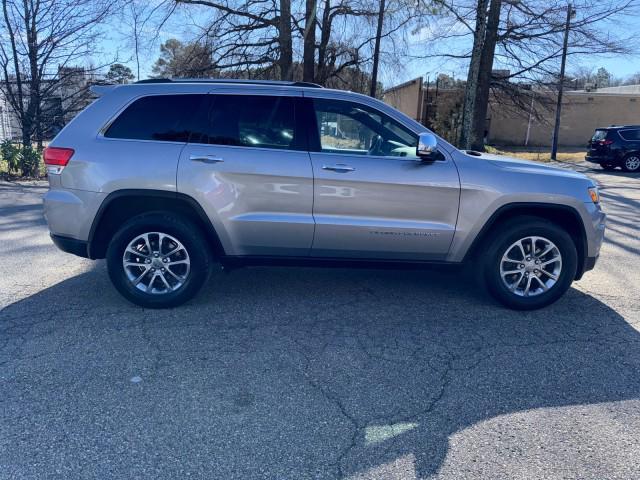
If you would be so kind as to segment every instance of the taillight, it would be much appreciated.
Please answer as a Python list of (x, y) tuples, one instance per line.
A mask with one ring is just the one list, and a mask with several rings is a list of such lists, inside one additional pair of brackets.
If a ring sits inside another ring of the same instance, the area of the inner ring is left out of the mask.
[(600, 145), (605, 146), (610, 145), (614, 143), (613, 140), (607, 139), (603, 139), (605, 140), (600, 140), (599, 143)]
[(74, 154), (74, 150), (69, 148), (47, 147), (43, 153), (44, 162), (47, 168), (47, 173), (52, 174), (60, 174), (71, 158)]

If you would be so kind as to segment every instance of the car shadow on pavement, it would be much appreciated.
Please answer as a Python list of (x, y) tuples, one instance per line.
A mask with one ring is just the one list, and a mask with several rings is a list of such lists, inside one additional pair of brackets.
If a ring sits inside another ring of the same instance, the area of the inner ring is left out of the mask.
[(557, 407), (587, 405), (640, 398), (640, 354), (638, 328), (604, 303), (573, 288), (553, 306), (532, 313), (502, 309), (455, 272), (324, 269), (249, 268), (215, 275), (198, 298), (178, 309), (157, 311), (130, 306), (113, 291), (102, 262), (90, 270), (0, 310), (0, 376), (3, 381), (1, 463), (12, 478), (41, 478), (57, 468), (75, 477), (166, 478), (193, 476), (231, 479), (276, 478), (426, 478), (438, 472), (446, 459), (452, 437), (463, 430), (503, 415)]

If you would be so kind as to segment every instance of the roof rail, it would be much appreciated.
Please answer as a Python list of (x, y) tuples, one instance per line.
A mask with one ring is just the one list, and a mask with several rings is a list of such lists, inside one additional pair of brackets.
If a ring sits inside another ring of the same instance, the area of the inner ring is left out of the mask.
[(236, 84), (259, 85), (290, 86), (312, 88), (324, 88), (320, 85), (315, 83), (298, 81), (259, 80), (243, 79), (206, 79), (172, 78), (153, 78), (134, 82), (137, 84), (173, 83), (219, 83)]
[(306, 87), (311, 88), (325, 88), (321, 85), (316, 83), (303, 81), (297, 81), (292, 83), (292, 86)]
[(115, 88), (117, 86), (115, 85), (90, 85), (89, 89), (93, 94), (99, 97), (104, 95)]
[(161, 83), (167, 83), (172, 81), (171, 79), (159, 78), (151, 78), (149, 79), (139, 80), (133, 83), (138, 84), (142, 84)]

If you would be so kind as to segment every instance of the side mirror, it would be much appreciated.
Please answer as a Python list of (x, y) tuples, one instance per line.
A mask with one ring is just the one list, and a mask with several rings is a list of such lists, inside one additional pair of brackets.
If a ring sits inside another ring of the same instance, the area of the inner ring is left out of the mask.
[(437, 137), (429, 132), (424, 132), (419, 135), (418, 145), (416, 151), (416, 155), (422, 160), (429, 161), (433, 161), (438, 158), (437, 141)]

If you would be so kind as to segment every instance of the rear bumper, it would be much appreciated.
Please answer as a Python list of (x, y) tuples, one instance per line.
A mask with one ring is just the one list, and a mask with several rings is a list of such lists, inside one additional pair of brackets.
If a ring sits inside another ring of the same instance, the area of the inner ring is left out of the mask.
[(88, 253), (88, 242), (75, 239), (58, 235), (50, 234), (52, 240), (55, 245), (61, 250), (67, 253), (73, 254), (85, 258), (89, 258)]
[(604, 158), (602, 157), (594, 157), (587, 154), (584, 159), (588, 162), (600, 164), (603, 162)]
[(613, 157), (601, 156), (591, 156), (587, 154), (585, 157), (585, 161), (601, 165), (605, 164), (606, 165), (615, 165), (619, 164), (617, 159)]
[(43, 201), (45, 217), (52, 235), (87, 241), (89, 237), (90, 228), (97, 211), (106, 195), (102, 193), (73, 190), (64, 190), (51, 188), (44, 196)]

